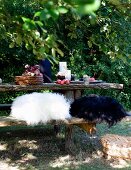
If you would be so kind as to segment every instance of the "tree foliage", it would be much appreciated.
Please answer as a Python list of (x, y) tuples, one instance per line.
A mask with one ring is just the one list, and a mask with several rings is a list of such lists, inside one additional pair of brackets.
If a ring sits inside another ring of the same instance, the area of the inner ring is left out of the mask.
[[(54, 0), (50, 1), (46, 0), (20, 0), (22, 1), (14, 0), (0, 0), (0, 54), (0, 66), (3, 68), (0, 73), (0, 77), (6, 82), (13, 81), (14, 75), (20, 75), (25, 64), (28, 63), (33, 64), (38, 62), (38, 59), (47, 58), (52, 62), (54, 77), (55, 79), (55, 74), (58, 70), (58, 61), (67, 61), (69, 67), (72, 71), (72, 73), (76, 74), (78, 78), (84, 74), (88, 74), (104, 81), (113, 82), (124, 83), (125, 87), (124, 91), (120, 93), (118, 98), (129, 108), (130, 90), (129, 86), (130, 68), (130, 43), (131, 39), (130, 28), (130, 17), (129, 15), (130, 11), (129, 0), (118, 0), (114, 1), (110, 0), (101, 0), (101, 6), (99, 0)], [(110, 92), (109, 95), (117, 96), (117, 92)]]

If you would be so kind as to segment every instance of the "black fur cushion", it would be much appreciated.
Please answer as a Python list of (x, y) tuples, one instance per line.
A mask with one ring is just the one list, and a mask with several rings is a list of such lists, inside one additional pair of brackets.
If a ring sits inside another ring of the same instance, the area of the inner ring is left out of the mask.
[(80, 118), (84, 118), (84, 119), (98, 123), (104, 121), (108, 123), (109, 127), (115, 124), (119, 121), (126, 116), (127, 116), (127, 114), (125, 110), (121, 104), (120, 104), (114, 99), (110, 97), (104, 96), (90, 95), (88, 96), (82, 97), (78, 99), (77, 99), (71, 104), (70, 111), (71, 116)]

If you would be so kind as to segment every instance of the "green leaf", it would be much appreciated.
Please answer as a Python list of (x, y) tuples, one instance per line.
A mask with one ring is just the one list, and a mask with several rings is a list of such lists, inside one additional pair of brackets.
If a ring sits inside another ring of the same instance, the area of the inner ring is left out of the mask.
[(43, 25), (44, 24), (40, 21), (35, 21), (35, 23), (39, 25), (41, 28)]
[(31, 19), (23, 17), (22, 16), (22, 20), (25, 22), (31, 22)]
[(56, 52), (54, 48), (51, 49), (52, 55), (54, 57), (56, 57)]
[(92, 46), (92, 42), (90, 41), (88, 41), (88, 45), (90, 49)]
[(59, 48), (56, 48), (56, 50), (63, 58), (64, 54)]
[(51, 9), (50, 11), (49, 9), (49, 14), (50, 14), (52, 18), (57, 19), (59, 16), (59, 11), (55, 9)]
[(41, 13), (41, 11), (39, 11), (35, 13), (34, 16), (35, 17), (40, 17)]
[(22, 39), (21, 35), (18, 35), (16, 39), (16, 43), (19, 45), (23, 44), (22, 43)]
[(43, 54), (45, 53), (45, 48), (43, 47), (42, 46), (39, 50), (40, 53)]
[(48, 10), (46, 9), (45, 9), (41, 11), (40, 18), (41, 21), (44, 21), (50, 18), (51, 16)]
[(36, 55), (39, 53), (35, 50), (37, 49), (33, 49), (33, 54)]
[(48, 52), (50, 51), (48, 46), (46, 45), (44, 45), (45, 51), (46, 53), (50, 53)]
[(68, 12), (68, 9), (63, 6), (62, 6), (58, 7), (58, 9), (59, 13), (64, 14)]
[(95, 0), (94, 3), (91, 4), (81, 5), (77, 8), (79, 13), (84, 14), (88, 14), (93, 12), (99, 9), (100, 5), (100, 0)]
[(36, 27), (35, 23), (31, 21), (32, 22), (25, 22), (23, 25), (23, 29), (27, 31), (29, 31), (35, 29), (36, 29)]
[(15, 42), (13, 42), (9, 44), (9, 48), (14, 48), (15, 44)]

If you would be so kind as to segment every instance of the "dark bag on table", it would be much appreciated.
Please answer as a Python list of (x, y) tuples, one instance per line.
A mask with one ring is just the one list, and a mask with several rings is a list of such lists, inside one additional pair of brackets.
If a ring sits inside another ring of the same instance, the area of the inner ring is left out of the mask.
[(44, 60), (40, 60), (40, 65), (39, 63), (40, 67), (40, 71), (43, 75), (44, 82), (47, 83), (51, 83), (52, 82), (51, 75), (51, 64), (49, 60), (47, 59), (42, 59)]

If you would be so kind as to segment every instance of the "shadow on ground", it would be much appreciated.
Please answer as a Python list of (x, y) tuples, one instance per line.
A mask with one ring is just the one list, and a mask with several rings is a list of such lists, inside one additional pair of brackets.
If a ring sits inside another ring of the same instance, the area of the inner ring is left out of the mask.
[(55, 137), (54, 130), (53, 132), (53, 127), (49, 126), (43, 126), (45, 127), (28, 128), (24, 128), (20, 129), (16, 128), (8, 129), (0, 129), (1, 136), (0, 137), (0, 170), (49, 170), (53, 169), (62, 170), (66, 169), (67, 170), (91, 170), (104, 170), (104, 169), (108, 170), (116, 168), (129, 169), (131, 168), (129, 164), (123, 160), (123, 166), (119, 166), (120, 162), (118, 160), (114, 162), (114, 160), (109, 161), (104, 158), (101, 151), (101, 146), (99, 142), (99, 138), (90, 139), (83, 131), (78, 128), (74, 128), (73, 138), (75, 147), (71, 151), (65, 150), (64, 128), (63, 126), (59, 137)]

